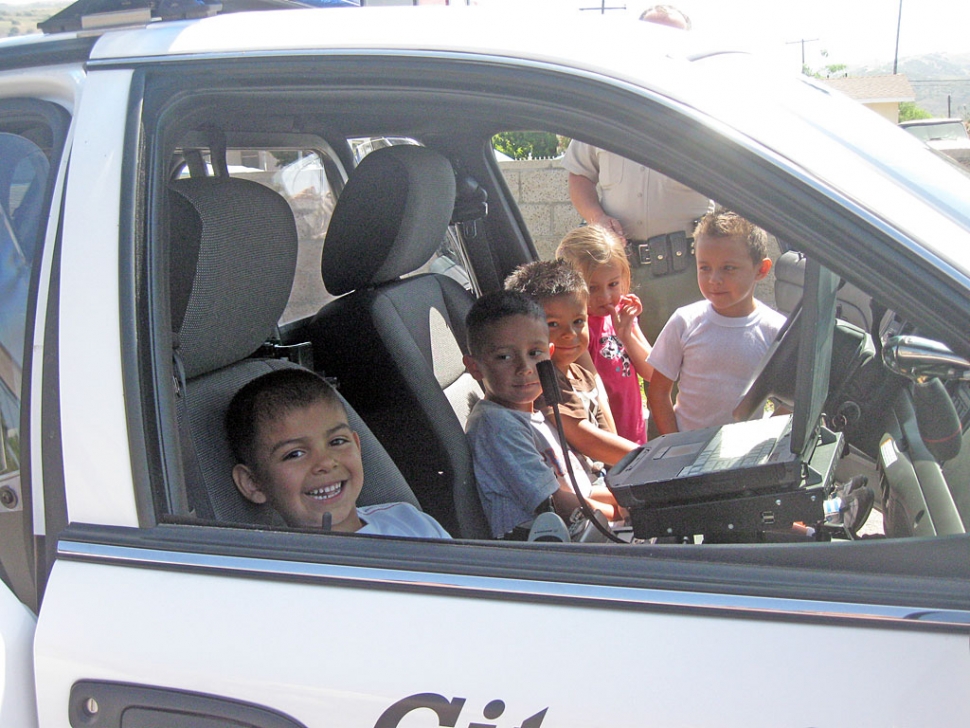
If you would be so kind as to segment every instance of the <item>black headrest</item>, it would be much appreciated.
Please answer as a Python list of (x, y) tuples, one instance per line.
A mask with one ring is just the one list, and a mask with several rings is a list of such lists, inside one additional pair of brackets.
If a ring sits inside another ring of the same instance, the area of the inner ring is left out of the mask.
[(455, 179), (450, 163), (441, 155), (427, 148), (414, 145), (397, 145), (376, 150), (365, 157), (354, 171), (339, 198), (330, 222), (324, 245), (321, 267), (324, 284), (329, 293), (339, 295), (394, 280), (419, 268), (429, 260), (444, 240), (455, 202)]

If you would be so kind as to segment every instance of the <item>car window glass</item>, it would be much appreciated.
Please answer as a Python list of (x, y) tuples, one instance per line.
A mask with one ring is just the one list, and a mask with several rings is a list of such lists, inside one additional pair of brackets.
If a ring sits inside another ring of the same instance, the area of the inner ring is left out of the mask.
[[(540, 258), (549, 259), (564, 235), (585, 221), (569, 196), (568, 149), (584, 140), (574, 127), (575, 140), (553, 133), (513, 131), (492, 139), (496, 168), (503, 175), (510, 198), (505, 206), (501, 197), (506, 190), (492, 182), (478, 165), (492, 162), (485, 158), (493, 126), (480, 130), (472, 139), (451, 128), (436, 135), (414, 122), (415, 136), (343, 136), (347, 143), (340, 156), (349, 163), (358, 163), (375, 149), (398, 144), (419, 144), (426, 140), (429, 147), (444, 151), (456, 168), (470, 170), (488, 186), (489, 198), (487, 249), (471, 248), (479, 265), (481, 252), (495, 264), (497, 282), (532, 254), (530, 241)], [(705, 212), (701, 208), (676, 225), (662, 224), (654, 231), (629, 234), (633, 289), (644, 305), (639, 324), (644, 327), (648, 316), (653, 315), (655, 328), (646, 337), (652, 343), (674, 310), (700, 299), (690, 241), (695, 220)], [(916, 420), (899, 405), (899, 412), (892, 411), (901, 388), (893, 381), (883, 382), (885, 375), (876, 358), (865, 352), (866, 360), (875, 362), (866, 371), (881, 388), (885, 384), (885, 395), (870, 404), (841, 379), (837, 385), (846, 389), (829, 393), (836, 405), (828, 414), (844, 428), (854, 426), (851, 444), (860, 443), (855, 461), (847, 461), (837, 476), (844, 485), (857, 475), (864, 475), (872, 487), (878, 487), (881, 437), (888, 431), (897, 443), (905, 444), (911, 433), (905, 431)], [(249, 177), (274, 188), (289, 199), (292, 208), (306, 186), (283, 190), (280, 180), (272, 181), (279, 162), (270, 167), (256, 154), (229, 156), (229, 174)], [(281, 338), (284, 347), (314, 342), (306, 317), (313, 315), (326, 300), (324, 291), (291, 319)], [(450, 269), (469, 271), (460, 257), (464, 247), (449, 235), (436, 257), (420, 269), (450, 274)], [(605, 161), (599, 169), (601, 188), (625, 184), (638, 175), (633, 160)], [(773, 274), (758, 284), (755, 296), (772, 307), (787, 312), (775, 299)], [(790, 226), (779, 212), (764, 216), (769, 234), (773, 231), (792, 237)], [(355, 363), (336, 362), (324, 366), (327, 376), (346, 382)], [(319, 257), (309, 261), (300, 259), (298, 276), (304, 274), (318, 281)], [(393, 128), (397, 120), (391, 115), (356, 123), (371, 130), (389, 121), (383, 128)], [(589, 140), (605, 147), (611, 143), (603, 133), (590, 126)], [(800, 286), (804, 272), (796, 267), (791, 269), (791, 286)], [(679, 194), (698, 194), (675, 179), (671, 182)], [(909, 497), (909, 483), (892, 486), (901, 493), (898, 503)], [(301, 225), (299, 234), (323, 237), (323, 223), (306, 233)], [(768, 254), (776, 262), (781, 251), (773, 239)], [(615, 141), (620, 148), (633, 149), (632, 137)], [(862, 314), (867, 311), (869, 290), (862, 290)], [(732, 188), (723, 196), (735, 200), (745, 198)], [(672, 236), (678, 232), (685, 247), (676, 250)], [(858, 532), (865, 535), (881, 535), (875, 515), (872, 532)], [(541, 136), (550, 140), (547, 150), (538, 147)], [(325, 164), (323, 156), (306, 163), (310, 166)], [(329, 205), (340, 192), (331, 185)], [(340, 115), (339, 119), (351, 130), (354, 122)], [(313, 187), (314, 204), (320, 205), (319, 192)], [(908, 416), (906, 427), (900, 428), (895, 422)], [(924, 531), (915, 531), (898, 535), (922, 535)], [(702, 194), (703, 209), (711, 202)], [(654, 243), (655, 237), (663, 238), (658, 248)], [(319, 240), (316, 257), (325, 242)], [(858, 423), (840, 424), (854, 418)], [(878, 387), (862, 387), (867, 392)], [(522, 142), (518, 147), (509, 140)]]
[(29, 357), (28, 327), (33, 305), (30, 299), (31, 283), (38, 262), (52, 186), (52, 161), (58, 151), (66, 120), (61, 110), (33, 100), (13, 100), (0, 103), (0, 567), (0, 574), (29, 604), (32, 575), (24, 547), (29, 526), (29, 513), (25, 508), (28, 485), (21, 480), (26, 431), (24, 395)]
[(0, 475), (5, 476), (19, 470), (19, 408), (22, 374), (28, 289), (40, 225), (41, 204), (49, 173), (49, 161), (43, 151), (32, 141), (17, 134), (0, 132), (0, 261), (0, 413), (3, 429), (3, 451), (0, 455)]
[(924, 141), (953, 140), (957, 140), (966, 141), (968, 137), (967, 129), (958, 121), (944, 123), (915, 125), (905, 127), (907, 131), (916, 136)]

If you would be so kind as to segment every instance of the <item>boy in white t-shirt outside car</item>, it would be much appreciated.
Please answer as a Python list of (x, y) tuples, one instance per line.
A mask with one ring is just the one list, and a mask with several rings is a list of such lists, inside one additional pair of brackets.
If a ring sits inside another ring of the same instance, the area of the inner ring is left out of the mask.
[[(649, 408), (661, 434), (697, 429), (734, 422), (733, 411), (750, 379), (785, 321), (785, 317), (754, 298), (755, 284), (766, 277), (773, 263), (767, 256), (767, 233), (733, 212), (720, 211), (705, 215), (697, 225), (694, 236), (698, 285), (705, 299), (677, 309), (660, 333), (648, 360), (655, 370), (647, 393)], [(671, 400), (674, 382), (678, 385), (676, 404)]]

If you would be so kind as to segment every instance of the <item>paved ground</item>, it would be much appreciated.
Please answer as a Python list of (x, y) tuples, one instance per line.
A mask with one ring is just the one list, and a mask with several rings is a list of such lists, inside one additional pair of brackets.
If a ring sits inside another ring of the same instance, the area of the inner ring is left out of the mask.
[(869, 535), (884, 535), (883, 516), (881, 512), (874, 509), (873, 510), (869, 518), (864, 525), (860, 528), (858, 533), (860, 536)]

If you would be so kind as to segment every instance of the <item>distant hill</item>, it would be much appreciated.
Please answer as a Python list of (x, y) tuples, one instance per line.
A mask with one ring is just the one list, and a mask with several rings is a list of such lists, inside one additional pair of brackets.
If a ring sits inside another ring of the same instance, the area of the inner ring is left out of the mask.
[(0, 2), (0, 38), (37, 33), (37, 23), (47, 19), (69, 5), (70, 2), (60, 1), (62, 2), (41, 2), (24, 5), (11, 5)]
[[(906, 75), (914, 89), (917, 105), (936, 116), (951, 116), (970, 120), (970, 53), (957, 54), (936, 53), (899, 59), (898, 72)], [(851, 76), (892, 74), (892, 62), (882, 64), (874, 64), (849, 67), (848, 71)]]

